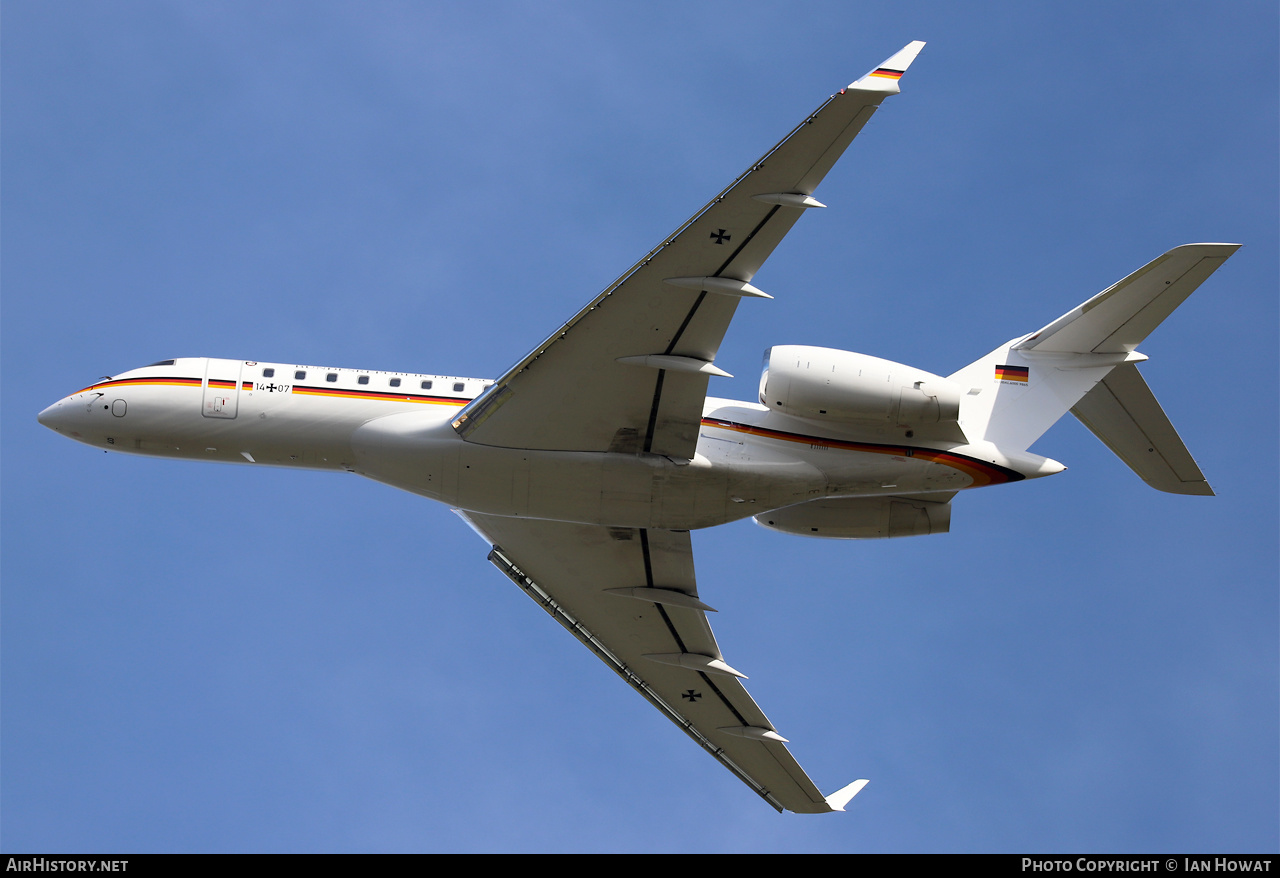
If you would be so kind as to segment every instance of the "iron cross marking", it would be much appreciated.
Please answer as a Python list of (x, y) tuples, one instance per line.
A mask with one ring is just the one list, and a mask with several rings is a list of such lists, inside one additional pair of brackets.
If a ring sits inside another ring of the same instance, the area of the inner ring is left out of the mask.
[(683, 693), (681, 697), (690, 702), (695, 702), (703, 696), (699, 693), (692, 689), (690, 689)]
[(722, 244), (726, 241), (731, 239), (731, 235), (727, 234), (725, 229), (721, 228), (716, 232), (711, 233), (709, 237), (715, 239), (716, 244)]

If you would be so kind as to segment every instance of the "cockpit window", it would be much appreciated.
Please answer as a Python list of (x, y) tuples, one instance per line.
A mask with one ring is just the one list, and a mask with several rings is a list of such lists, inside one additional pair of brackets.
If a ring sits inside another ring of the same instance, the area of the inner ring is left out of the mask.
[(170, 366), (175, 365), (175, 359), (168, 359), (149, 364), (149, 367), (162, 366)]

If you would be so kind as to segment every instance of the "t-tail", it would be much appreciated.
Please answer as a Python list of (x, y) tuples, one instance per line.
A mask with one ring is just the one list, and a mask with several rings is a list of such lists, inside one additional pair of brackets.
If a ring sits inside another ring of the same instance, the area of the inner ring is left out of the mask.
[(1009, 342), (948, 377), (970, 391), (961, 401), (960, 424), (971, 442), (986, 440), (1006, 453), (1025, 450), (1069, 410), (1148, 484), (1169, 493), (1212, 495), (1212, 489), (1135, 366), (1148, 358), (1135, 348), (1241, 245), (1203, 242), (1172, 249), (1035, 333)]

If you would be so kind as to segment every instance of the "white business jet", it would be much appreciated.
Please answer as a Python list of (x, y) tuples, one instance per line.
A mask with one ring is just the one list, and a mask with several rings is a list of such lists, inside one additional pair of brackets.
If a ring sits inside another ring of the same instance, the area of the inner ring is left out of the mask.
[(865, 355), (817, 347), (777, 346), (767, 351), (757, 402), (707, 398), (718, 347), (741, 300), (770, 298), (750, 281), (800, 215), (820, 206), (814, 190), (925, 45), (915, 41), (821, 105), (741, 176), (497, 381), (210, 358), (169, 359), (92, 384), (51, 405), (38, 416), (44, 426), (96, 448), (156, 456), (353, 472), (451, 505), (492, 548), (489, 559), (647, 700), (775, 808), (807, 813), (842, 810), (866, 780), (824, 796), (800, 767), (715, 642), (695, 580), (690, 531), (748, 517), (770, 529), (805, 536), (862, 539), (945, 533), (957, 491), (1060, 473), (1064, 466), (1026, 449), (1069, 410), (1147, 482), (1162, 492), (1213, 493), (1136, 368), (1144, 338), (1238, 248), (1231, 244), (1194, 244), (1175, 248), (1035, 333), (1014, 339), (947, 377)]

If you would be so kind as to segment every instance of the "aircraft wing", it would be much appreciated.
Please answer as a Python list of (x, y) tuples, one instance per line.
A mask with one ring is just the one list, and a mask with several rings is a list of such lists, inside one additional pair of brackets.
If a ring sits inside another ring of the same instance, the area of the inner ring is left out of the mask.
[(867, 783), (862, 779), (825, 798), (789, 753), (782, 738), (739, 681), (741, 675), (724, 661), (706, 618), (707, 607), (698, 600), (689, 532), (617, 528), (504, 517), (457, 511), (493, 547), (488, 558), (602, 660), (707, 751), (777, 809), (811, 814), (839, 810)]
[(875, 69), (829, 99), (751, 167), (462, 411), (454, 425), (467, 441), (494, 446), (552, 450), (646, 452), (686, 459), (693, 457), (709, 375), (726, 374), (712, 364), (740, 298), (765, 295), (748, 283), (805, 209), (822, 206), (811, 194), (886, 96), (898, 93), (898, 79), (925, 44), (914, 41)]

